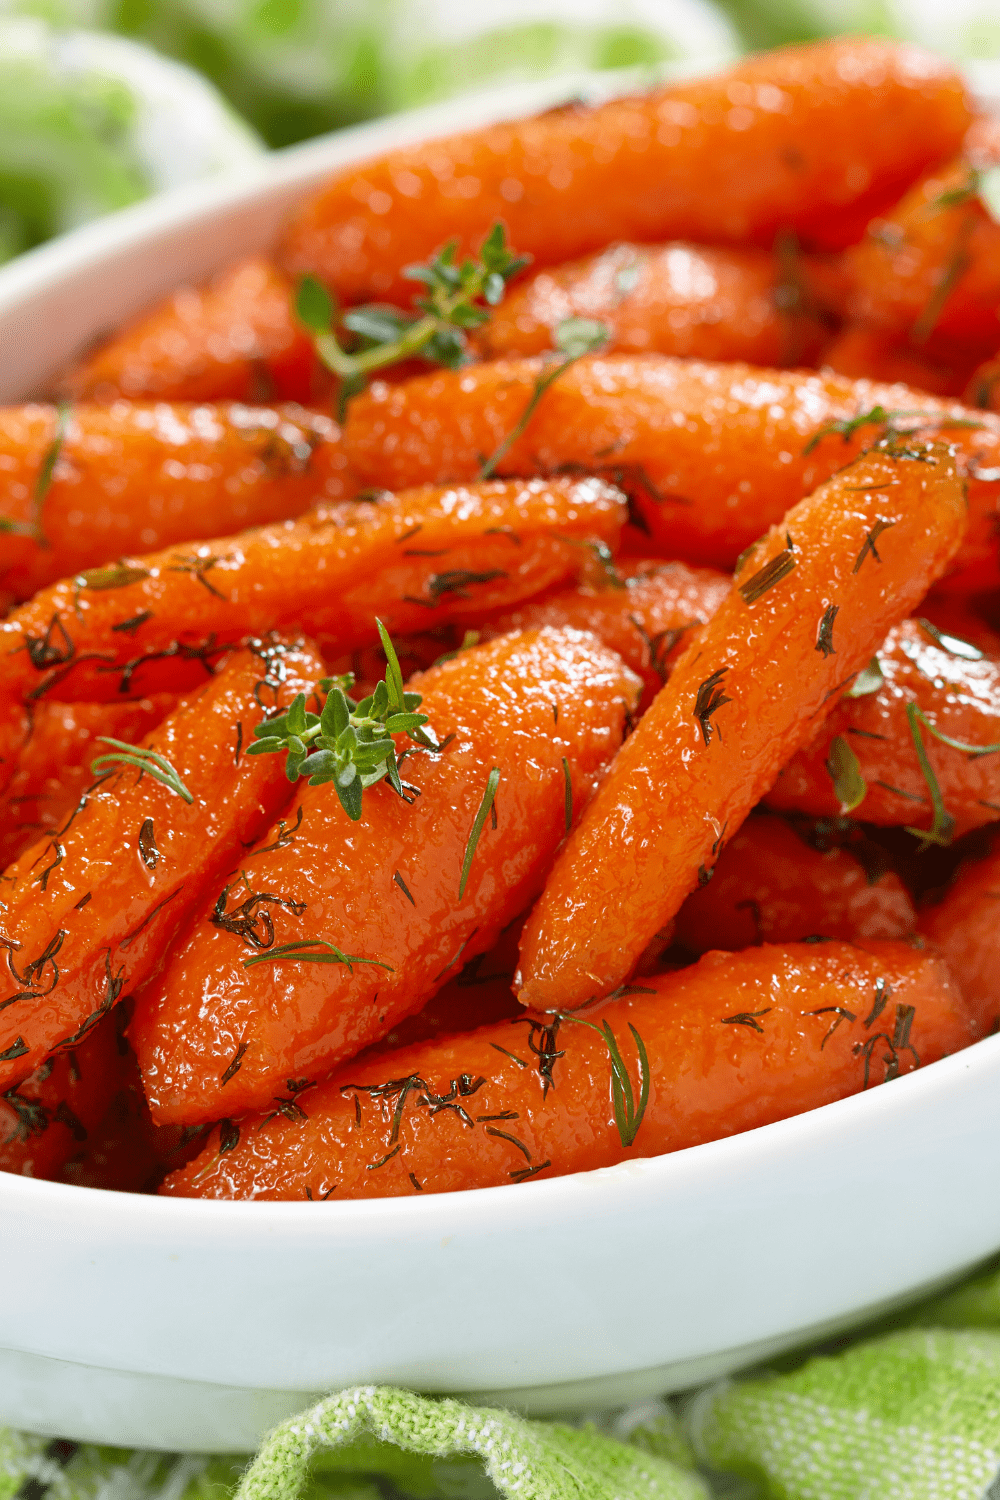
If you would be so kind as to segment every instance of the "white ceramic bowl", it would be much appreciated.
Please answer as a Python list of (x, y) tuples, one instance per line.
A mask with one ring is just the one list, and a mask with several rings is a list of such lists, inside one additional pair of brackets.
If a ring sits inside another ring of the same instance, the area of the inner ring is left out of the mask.
[[(481, 1395), (534, 1412), (575, 1411), (686, 1387), (889, 1309), (973, 1266), (1000, 1245), (1000, 1036), (891, 1084), (730, 1140), (574, 1177), (426, 1198), (318, 1204), (247, 1204), (158, 1199), (77, 1189), (0, 1173), (0, 1243), (7, 1293), (0, 1303), (0, 1421), (67, 1437), (163, 1448), (250, 1450), (269, 1426), (325, 1391), (364, 1381)], [(186, 278), (203, 276), (239, 253), (269, 245), (288, 206), (334, 168), (378, 149), (565, 98), (566, 82), (416, 112), (285, 153), (244, 178), (195, 185), (78, 231), (0, 271), (0, 400), (28, 396), (90, 339)]]

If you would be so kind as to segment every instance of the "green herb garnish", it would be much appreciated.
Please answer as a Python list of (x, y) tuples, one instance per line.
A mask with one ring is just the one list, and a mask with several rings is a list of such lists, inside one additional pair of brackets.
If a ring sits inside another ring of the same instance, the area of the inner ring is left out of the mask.
[(560, 1019), (589, 1027), (602, 1037), (608, 1050), (611, 1066), (611, 1080), (612, 1100), (616, 1124), (623, 1148), (631, 1148), (641, 1125), (648, 1102), (651, 1072), (646, 1048), (642, 1038), (632, 1023), (627, 1023), (638, 1052), (640, 1066), (639, 1101), (636, 1107), (633, 1086), (610, 1023), (605, 1019), (599, 1025), (566, 1012), (556, 1012)]
[(96, 741), (113, 746), (115, 752), (95, 758), (91, 763), (91, 772), (98, 777), (116, 768), (127, 766), (132, 766), (158, 781), (189, 804), (193, 803), (193, 796), (169, 761), (151, 750), (138, 747), (111, 737), (99, 736)]
[(877, 657), (873, 657), (867, 666), (858, 673), (854, 681), (844, 694), (845, 698), (855, 699), (871, 695), (880, 691), (884, 683), (884, 677)]
[[(933, 810), (932, 826), (928, 831), (906, 826), (906, 831), (921, 840), (921, 852), (931, 843), (946, 847), (952, 842), (956, 821), (946, 810), (938, 781), (926, 752), (920, 726), (931, 727), (918, 706), (911, 702), (906, 707), (908, 723), (922, 773), (930, 793)], [(932, 731), (940, 738), (939, 731)]]
[(256, 964), (270, 962), (314, 962), (324, 964), (344, 964), (352, 975), (354, 964), (374, 965), (390, 973), (396, 972), (391, 966), (374, 959), (346, 954), (334, 944), (318, 937), (284, 944), (243, 961), (243, 967), (248, 968)]
[(867, 793), (867, 785), (861, 771), (859, 762), (852, 748), (843, 736), (836, 736), (831, 743), (826, 768), (833, 782), (834, 791), (843, 811), (850, 812), (860, 805)]
[(459, 901), (463, 898), (475, 852), (487, 817), (494, 804), (495, 795), (500, 779), (500, 771), (498, 767), (493, 767), (489, 774), (486, 787), (469, 836), (462, 865), (459, 888)]

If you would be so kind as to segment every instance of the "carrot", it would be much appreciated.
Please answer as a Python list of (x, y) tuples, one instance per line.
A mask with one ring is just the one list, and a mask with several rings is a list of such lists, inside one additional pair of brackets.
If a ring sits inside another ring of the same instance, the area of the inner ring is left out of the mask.
[(32, 843), (53, 832), (67, 817), (93, 779), (89, 762), (102, 751), (96, 736), (107, 735), (135, 743), (158, 724), (175, 705), (174, 696), (163, 694), (156, 698), (118, 704), (40, 704), (26, 715), (22, 742), (18, 748), (10, 782), (0, 798), (0, 871)]
[(906, 384), (912, 388), (942, 397), (962, 397), (970, 406), (989, 407), (989, 401), (970, 401), (967, 390), (975, 361), (966, 348), (938, 338), (931, 347), (916, 349), (906, 341), (888, 337), (884, 332), (855, 325), (848, 327), (824, 349), (822, 360), (823, 368), (856, 379), (869, 379), (881, 382)]
[(105, 1018), (78, 1047), (51, 1059), (17, 1085), (0, 1093), (0, 1170), (42, 1179), (52, 1179), (91, 1136), (99, 1124), (122, 1077), (123, 1063), (115, 1018)]
[[(224, 644), (288, 624), (298, 624), (345, 651), (375, 639), (374, 616), (379, 615), (391, 630), (417, 630), (450, 620), (467, 621), (573, 577), (583, 566), (592, 542), (615, 546), (625, 510), (621, 493), (598, 480), (563, 480), (484, 484), (465, 488), (420, 490), (318, 510), (298, 520), (158, 554), (127, 558), (95, 577), (70, 578), (44, 591), (0, 622), (0, 697), (113, 697), (126, 669), (129, 682), (146, 659), (161, 658), (173, 669), (178, 655), (218, 652)], [(158, 691), (162, 681), (151, 671), (140, 678), (143, 692)]]
[(703, 247), (681, 243), (653, 246), (618, 243), (594, 256), (537, 272), (505, 298), (476, 338), (484, 359), (533, 355), (555, 348), (555, 331), (564, 319), (579, 317), (601, 320), (610, 333), (606, 350), (661, 353), (712, 360), (743, 360), (760, 365), (812, 364), (831, 331), (811, 295), (807, 271), (797, 258), (784, 261), (766, 250)]
[(5, 792), (18, 767), (20, 754), (30, 728), (30, 718), (26, 710), (19, 705), (8, 702), (0, 704), (0, 797)]
[[(298, 1114), (269, 1111), (236, 1123), (226, 1120), (193, 1163), (168, 1177), (161, 1191), (170, 1196), (322, 1200), (452, 1191), (562, 1175), (682, 1149), (767, 1124), (877, 1085), (974, 1041), (976, 1030), (945, 965), (933, 955), (899, 942), (761, 947), (737, 954), (710, 953), (690, 969), (646, 979), (625, 997), (611, 997), (579, 1018), (528, 1015), (462, 1036), (429, 1041), (386, 1056), (355, 1060), (303, 1098)], [(610, 1046), (621, 1063), (616, 1089)]]
[[(870, 824), (911, 826), (923, 839), (947, 845), (955, 835), (1000, 819), (1000, 662), (967, 641), (940, 631), (928, 621), (908, 619), (892, 629), (873, 657), (878, 667), (858, 679), (809, 743), (784, 766), (766, 800), (772, 808), (821, 816), (851, 811)], [(961, 747), (991, 748), (979, 755)]]
[(1000, 900), (1000, 853), (995, 844), (992, 852), (982, 859), (967, 861), (960, 869), (954, 884), (939, 904), (926, 910), (920, 917), (919, 930), (940, 952), (955, 978), (980, 1035), (996, 1031), (1000, 1025), (1000, 977), (998, 973), (996, 937), (998, 904)]
[(199, 406), (118, 402), (106, 406), (83, 404), (61, 410), (40, 404), (0, 409), (0, 528), (4, 530), (0, 586), (22, 599), (58, 578), (86, 570), (96, 571), (124, 553), (149, 552), (176, 543), (297, 515), (324, 497), (332, 501), (355, 493), (334, 421), (298, 407)]
[(312, 341), (292, 316), (293, 287), (282, 271), (265, 257), (255, 256), (239, 260), (202, 286), (182, 285), (170, 296), (115, 333), (71, 368), (59, 384), (67, 399), (108, 401), (120, 396), (171, 401), (319, 402), (331, 384), (318, 366)]
[(737, 950), (754, 944), (799, 941), (816, 935), (846, 939), (900, 939), (913, 932), (917, 921), (913, 905), (898, 875), (891, 871), (877, 847), (868, 843), (858, 845), (826, 843), (812, 828), (801, 834), (780, 818), (752, 815), (727, 844), (715, 866), (711, 882), (688, 897), (677, 916), (673, 939), (694, 954), (716, 949)]
[[(503, 473), (601, 472), (630, 493), (634, 515), (648, 531), (647, 548), (690, 562), (732, 568), (741, 552), (797, 502), (885, 433), (889, 418), (897, 427), (953, 443), (969, 490), (970, 529), (958, 561), (963, 569), (975, 565), (988, 575), (975, 586), (998, 586), (996, 524), (1000, 499), (1000, 419), (911, 389), (837, 377), (678, 360), (656, 355), (581, 358), (548, 387), (526, 425), (497, 468)], [(535, 360), (510, 360), (426, 376), (393, 388), (377, 384), (352, 401), (344, 434), (345, 448), (362, 484), (386, 486), (470, 480), (522, 421), (545, 366)]]
[(561, 853), (522, 935), (520, 996), (526, 1005), (546, 1009), (574, 1006), (623, 982), (652, 936), (673, 916), (690, 890), (708, 878), (722, 848), (797, 749), (808, 740), (896, 621), (918, 601), (958, 548), (966, 521), (963, 487), (944, 445), (920, 448), (889, 443), (857, 460), (793, 509), (744, 561), (734, 589), (675, 668), (669, 681), (630, 738)]
[(267, 833), (241, 866), (209, 893), (197, 922), (154, 986), (140, 997), (130, 1031), (154, 1120), (160, 1123), (195, 1123), (266, 1107), (273, 1098), (297, 1093), (412, 1014), (465, 962), (492, 947), (501, 929), (521, 913), (541, 888), (557, 847), (619, 744), (639, 684), (615, 655), (581, 632), (546, 630), (513, 635), (467, 652), (412, 680), (442, 751), (412, 753), (403, 764), (405, 800), (383, 785), (366, 794), (356, 833), (328, 784), (306, 788), (283, 818), (295, 841)]
[(671, 670), (699, 627), (712, 616), (730, 590), (730, 578), (713, 570), (688, 568), (684, 564), (652, 559), (632, 559), (607, 569), (590, 584), (545, 595), (480, 621), (479, 635), (488, 639), (513, 629), (566, 626), (591, 632), (618, 654), (643, 681), (644, 690), (639, 709), (644, 710), (668, 678)]
[(852, 242), (851, 207), (868, 214), (895, 197), (924, 167), (958, 149), (970, 118), (961, 80), (943, 61), (912, 48), (874, 40), (845, 39), (748, 58), (723, 74), (588, 108), (579, 105), (398, 150), (342, 172), (291, 215), (278, 259), (292, 276), (313, 273), (328, 282), (345, 301), (405, 298), (401, 271), (454, 236), (461, 254), (471, 254), (496, 220), (505, 222), (511, 244), (541, 265), (557, 264), (620, 239), (770, 245), (778, 229), (788, 228), (831, 249)]
[(964, 392), (964, 400), (972, 408), (983, 410), (1000, 411), (1000, 354), (994, 354), (992, 357), (978, 364), (971, 374)]
[(0, 945), (7, 972), (0, 993), (0, 1089), (11, 1086), (36, 1069), (50, 1052), (75, 1046), (121, 998), (148, 976), (163, 958), (169, 941), (207, 884), (216, 882), (248, 838), (253, 839), (276, 815), (289, 791), (281, 766), (274, 758), (247, 760), (242, 753), (263, 706), (270, 709), (302, 685), (310, 687), (322, 668), (314, 653), (274, 641), (238, 655), (201, 695), (182, 704), (147, 738), (146, 754), (101, 745), (110, 761), (95, 761), (98, 783), (45, 845), (27, 850), (5, 873)]

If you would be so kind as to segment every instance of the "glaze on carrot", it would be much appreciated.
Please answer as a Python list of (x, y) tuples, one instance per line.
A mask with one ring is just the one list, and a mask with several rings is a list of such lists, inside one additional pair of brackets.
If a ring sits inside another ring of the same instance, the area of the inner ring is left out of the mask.
[(519, 996), (525, 1004), (542, 1010), (576, 1006), (621, 984), (644, 949), (698, 882), (707, 880), (723, 847), (796, 750), (809, 740), (897, 620), (905, 615), (947, 565), (961, 541), (966, 519), (963, 487), (947, 447), (888, 446), (868, 452), (794, 508), (743, 562), (734, 589), (675, 668), (668, 682), (625, 745), (561, 854), (523, 931)]
[(914, 389), (941, 397), (957, 397), (976, 407), (989, 407), (989, 401), (970, 400), (968, 390), (976, 358), (965, 348), (940, 338), (934, 339), (932, 347), (915, 348), (905, 340), (891, 338), (881, 331), (855, 325), (847, 328), (824, 349), (822, 359), (823, 368), (854, 379), (867, 379), (884, 383), (902, 383)]
[(997, 962), (997, 916), (1000, 905), (1000, 854), (995, 846), (984, 859), (967, 861), (960, 868), (954, 883), (941, 902), (920, 914), (920, 931), (940, 952), (954, 976), (980, 1035), (995, 1032), (1000, 1026), (1000, 975)]
[(629, 995), (604, 1001), (586, 1012), (586, 1021), (609, 1024), (638, 1102), (642, 1067), (630, 1025), (643, 1041), (649, 1061), (648, 1100), (631, 1146), (625, 1145), (613, 1111), (609, 1049), (601, 1033), (573, 1019), (533, 1015), (347, 1065), (302, 1099), (296, 1116), (271, 1110), (215, 1129), (199, 1158), (167, 1179), (161, 1191), (170, 1196), (251, 1199), (333, 1199), (383, 1197), (519, 1183), (612, 1165), (624, 1159), (659, 1155), (761, 1126), (877, 1085), (968, 1044), (978, 1034), (944, 963), (902, 942), (761, 947), (737, 954), (710, 953), (692, 968), (643, 980)]
[[(305, 788), (282, 818), (291, 840), (272, 829), (210, 893), (197, 921), (156, 982), (139, 1000), (130, 1031), (154, 1119), (159, 1123), (197, 1123), (266, 1107), (274, 1097), (297, 1098), (300, 1092), (419, 1009), (468, 960), (492, 947), (501, 929), (521, 913), (541, 888), (557, 848), (619, 745), (639, 684), (618, 657), (582, 632), (544, 630), (513, 635), (468, 651), (412, 680), (442, 751), (412, 750), (401, 765), (405, 799), (383, 784), (366, 791), (359, 824), (349, 822), (329, 784)], [(286, 956), (286, 944), (309, 942), (320, 961)], [(347, 961), (321, 960), (325, 944), (334, 945)]]
[[(323, 635), (329, 649), (348, 650), (376, 639), (375, 615), (394, 633), (475, 618), (577, 576), (596, 542), (614, 549), (625, 514), (621, 492), (598, 479), (561, 479), (417, 490), (320, 509), (298, 520), (151, 555), (128, 557), (99, 580), (65, 579), (0, 621), (0, 695), (36, 701), (42, 697), (114, 697), (127, 667), (130, 679), (147, 656), (164, 660), (171, 669), (178, 654), (217, 650), (223, 645), (290, 624)], [(155, 672), (141, 678), (144, 693), (161, 687)]]
[(620, 239), (654, 242), (675, 239), (770, 247), (778, 229), (795, 229), (803, 240), (835, 248), (856, 239), (857, 207), (867, 215), (890, 201), (924, 168), (958, 150), (971, 116), (959, 75), (939, 59), (907, 45), (847, 38), (750, 57), (724, 73), (590, 108), (575, 104), (539, 116), (402, 148), (343, 171), (293, 213), (283, 238), (279, 261), (293, 277), (309, 272), (325, 280), (344, 301), (404, 299), (408, 285), (399, 274), (454, 236), (461, 254), (472, 254), (497, 219), (506, 224), (509, 242), (540, 265), (557, 264)]

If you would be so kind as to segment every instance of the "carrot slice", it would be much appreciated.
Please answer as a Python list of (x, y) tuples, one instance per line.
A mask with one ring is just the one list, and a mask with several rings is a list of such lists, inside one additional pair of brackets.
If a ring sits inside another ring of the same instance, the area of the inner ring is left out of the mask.
[[(531, 474), (572, 470), (603, 474), (631, 494), (634, 514), (649, 533), (648, 547), (685, 561), (732, 568), (740, 554), (788, 509), (885, 433), (888, 423), (953, 443), (969, 491), (970, 529), (956, 566), (983, 566), (989, 575), (975, 586), (998, 586), (996, 526), (1000, 496), (1000, 418), (902, 386), (888, 386), (836, 376), (703, 363), (653, 355), (582, 358), (552, 382), (498, 468), (501, 473)], [(351, 403), (344, 434), (345, 449), (362, 483), (393, 487), (405, 483), (460, 481), (474, 477), (507, 436), (519, 428), (542, 374), (554, 367), (535, 360), (513, 360), (421, 377), (396, 388), (377, 383)]]
[(900, 939), (913, 932), (917, 916), (904, 885), (877, 847), (867, 842), (837, 844), (825, 841), (812, 826), (801, 834), (780, 818), (752, 815), (727, 844), (715, 866), (711, 882), (688, 897), (677, 914), (673, 939), (694, 954), (716, 949), (737, 950), (755, 944), (799, 941), (816, 935), (846, 939)]
[(331, 385), (318, 367), (312, 340), (292, 317), (293, 285), (279, 268), (262, 256), (242, 259), (202, 286), (184, 285), (85, 356), (63, 378), (60, 389), (69, 399), (107, 401), (122, 395), (130, 399), (153, 398), (163, 401), (282, 401), (313, 402)]
[[(50, 1052), (76, 1046), (123, 995), (146, 978), (163, 958), (167, 944), (208, 883), (216, 881), (242, 845), (270, 822), (289, 793), (278, 757), (247, 759), (242, 752), (262, 711), (313, 683), (323, 668), (313, 652), (274, 641), (238, 655), (198, 698), (186, 701), (154, 731), (140, 755), (96, 766), (104, 774), (46, 846), (27, 850), (4, 875), (4, 907), (0, 915), (0, 952), (5, 969), (0, 990), (0, 1090), (14, 1084), (38, 1067)], [(112, 746), (100, 746), (106, 755), (129, 754)]]
[(890, 446), (870, 451), (796, 506), (745, 560), (734, 589), (684, 656), (623, 750), (558, 859), (523, 933), (520, 995), (525, 1004), (544, 1009), (576, 1006), (623, 982), (644, 948), (698, 882), (708, 880), (719, 852), (794, 752), (811, 737), (894, 623), (919, 599), (955, 553), (965, 526), (964, 491), (948, 449)]
[[(949, 843), (953, 836), (1000, 819), (1000, 662), (974, 645), (922, 620), (910, 619), (893, 628), (873, 657), (878, 669), (866, 671), (821, 727), (813, 742), (797, 753), (782, 770), (766, 799), (771, 808), (823, 816), (850, 810), (870, 824), (910, 826), (935, 843)], [(974, 747), (991, 749), (983, 755), (971, 753)]]
[(923, 913), (919, 924), (921, 933), (939, 949), (957, 981), (980, 1035), (1000, 1029), (1000, 976), (997, 963), (997, 915), (1000, 898), (1000, 851), (995, 847), (985, 859), (967, 862), (960, 869), (954, 884), (941, 902)]
[[(167, 1179), (161, 1191), (172, 1196), (318, 1200), (453, 1191), (562, 1175), (686, 1148), (770, 1123), (880, 1084), (974, 1041), (977, 1032), (946, 967), (937, 957), (899, 942), (762, 947), (737, 954), (710, 953), (692, 968), (643, 980), (626, 996), (609, 998), (580, 1018), (533, 1015), (347, 1065), (303, 1100), (294, 1116), (272, 1109), (240, 1122), (224, 1121), (196, 1161)], [(631, 1089), (632, 1110), (621, 1082), (617, 1115), (608, 1033)]]
[[(362, 500), (316, 511), (298, 520), (158, 554), (129, 558), (100, 578), (67, 578), (0, 621), (0, 695), (36, 699), (54, 694), (75, 699), (114, 696), (127, 667), (129, 682), (146, 657), (157, 657), (174, 666), (177, 654), (219, 651), (221, 645), (294, 622), (344, 651), (376, 639), (374, 618), (377, 614), (392, 632), (476, 617), (564, 581), (582, 570), (592, 542), (615, 547), (624, 517), (624, 497), (602, 481), (560, 479), (409, 491), (374, 502)], [(161, 686), (153, 673), (141, 678), (145, 693)]]
[(425, 261), (446, 240), (457, 237), (459, 254), (472, 254), (496, 220), (505, 222), (510, 243), (541, 265), (559, 263), (622, 238), (651, 242), (680, 238), (706, 243), (771, 245), (776, 231), (788, 227), (833, 249), (857, 237), (850, 207), (889, 203), (922, 169), (958, 149), (971, 117), (960, 77), (941, 60), (910, 47), (854, 37), (747, 58), (725, 73), (589, 108), (573, 105), (537, 116), (396, 150), (340, 173), (290, 217), (279, 259), (291, 274), (313, 273), (327, 281), (345, 301), (405, 298), (404, 266)]
[(109, 406), (83, 404), (61, 410), (43, 404), (0, 409), (0, 443), (5, 463), (0, 488), (0, 524), (4, 531), (0, 586), (21, 599), (59, 578), (88, 569), (99, 580), (113, 576), (112, 560), (126, 553), (155, 551), (168, 545), (298, 515), (322, 498), (337, 500), (355, 492), (334, 421), (299, 407), (199, 406), (116, 402)]
[(402, 763), (405, 800), (382, 784), (366, 792), (359, 824), (349, 822), (329, 785), (306, 788), (283, 820), (295, 839), (272, 829), (208, 898), (200, 917), (151, 990), (140, 998), (130, 1030), (154, 1119), (159, 1123), (194, 1123), (267, 1106), (271, 1098), (296, 1094), (413, 1013), (470, 958), (486, 950), (540, 890), (558, 845), (620, 742), (639, 684), (616, 656), (583, 632), (545, 630), (514, 635), (469, 651), (413, 680), (442, 752), (414, 751)]

